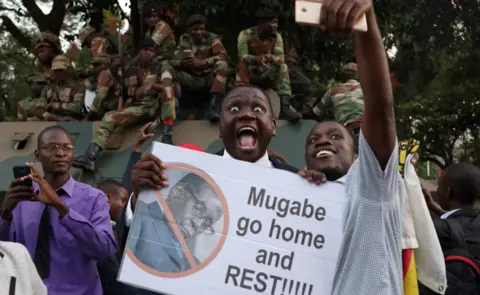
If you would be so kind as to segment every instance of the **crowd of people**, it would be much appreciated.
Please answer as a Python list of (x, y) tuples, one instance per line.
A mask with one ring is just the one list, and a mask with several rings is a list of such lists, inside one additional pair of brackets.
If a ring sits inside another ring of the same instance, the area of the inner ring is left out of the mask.
[[(210, 117), (219, 121), (219, 134), (225, 148), (215, 153), (226, 160), (235, 159), (295, 174), (319, 186), (329, 180), (344, 183), (347, 203), (343, 217), (344, 238), (339, 252), (332, 290), (333, 295), (404, 295), (404, 262), (402, 258), (402, 240), (407, 192), (399, 168), (400, 153), (396, 130), (392, 88), (386, 54), (371, 0), (324, 0), (321, 18), (323, 28), (335, 34), (355, 35), (356, 64), (350, 64), (344, 68), (358, 73), (358, 78), (328, 92), (313, 112), (319, 114), (330, 99), (346, 102), (335, 121), (318, 121), (305, 140), (305, 169), (294, 168), (267, 147), (276, 133), (276, 123), (267, 96), (254, 77), (269, 78), (275, 82), (282, 102), (281, 119), (298, 120), (301, 116), (290, 106), (291, 90), (288, 80), (288, 68), (284, 65), (281, 37), (276, 31), (276, 16), (267, 10), (258, 14), (259, 25), (239, 33), (240, 63), (237, 68), (237, 85), (227, 92), (227, 56), (219, 38), (205, 31), (206, 20), (201, 16), (192, 16), (187, 24), (190, 32), (180, 38), (177, 50), (171, 28), (152, 9), (145, 12), (150, 38), (142, 41), (139, 54), (124, 75), (128, 90), (127, 101), (117, 95), (120, 88), (117, 79), (109, 68), (110, 56), (103, 54), (95, 55), (92, 61), (93, 69), (98, 75), (97, 95), (91, 109), (85, 114), (83, 92), (73, 89), (71, 61), (59, 52), (58, 39), (44, 32), (35, 47), (39, 68), (45, 74), (32, 80), (33, 89), (40, 97), (31, 104), (24, 102), (23, 111), (39, 120), (66, 121), (103, 117), (101, 125), (86, 153), (76, 158), (71, 135), (60, 125), (47, 127), (38, 136), (35, 157), (42, 167), (43, 177), (30, 162), (31, 174), (12, 181), (1, 207), (0, 222), (0, 261), (5, 262), (0, 287), (1, 294), (99, 295), (104, 294), (154, 294), (150, 291), (122, 284), (117, 281), (120, 260), (125, 249), (127, 237), (140, 191), (168, 187), (165, 165), (160, 159), (149, 153), (142, 156), (140, 146), (152, 135), (152, 125), (159, 109), (165, 128), (164, 142), (171, 130), (175, 116), (176, 84), (203, 87), (208, 84), (212, 94)], [(447, 257), (446, 268), (448, 283), (447, 294), (478, 294), (480, 269), (476, 259), (479, 254), (479, 225), (480, 169), (468, 163), (459, 163), (448, 166), (439, 178), (436, 198), (424, 190), (426, 203), (431, 211), (440, 217), (433, 221), (441, 248)], [(149, 122), (140, 129), (121, 183), (107, 179), (94, 187), (72, 179), (70, 172), (72, 165), (88, 170), (95, 170), (95, 160), (111, 132), (120, 125), (137, 123), (141, 119)], [(345, 89), (363, 96), (362, 111), (353, 117), (349, 111), (351, 102)], [(352, 32), (354, 21), (366, 13), (368, 32)], [(419, 294), (445, 294), (445, 290), (419, 284)], [(94, 51), (107, 46), (98, 35), (89, 42)], [(277, 38), (261, 39), (269, 27)], [(182, 59), (169, 59), (173, 53), (188, 56)], [(27, 179), (33, 180), (33, 186), (24, 184)], [(108, 108), (110, 97), (116, 101)]]

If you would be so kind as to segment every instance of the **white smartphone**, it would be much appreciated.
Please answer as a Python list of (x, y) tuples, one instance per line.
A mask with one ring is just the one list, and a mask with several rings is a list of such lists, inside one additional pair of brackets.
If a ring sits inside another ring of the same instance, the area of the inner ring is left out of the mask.
[[(295, 19), (297, 23), (302, 24), (308, 25), (319, 26), (320, 24), (320, 14), (322, 6), (322, 0), (299, 0), (295, 2)], [(362, 15), (357, 21), (354, 26), (354, 30), (365, 32), (368, 30), (367, 22), (366, 20), (366, 16)]]

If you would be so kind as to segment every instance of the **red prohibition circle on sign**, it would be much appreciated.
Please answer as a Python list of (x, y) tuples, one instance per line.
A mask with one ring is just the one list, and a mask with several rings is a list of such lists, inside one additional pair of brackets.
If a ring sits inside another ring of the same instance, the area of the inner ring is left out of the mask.
[[(146, 272), (155, 276), (166, 278), (182, 278), (193, 274), (203, 269), (213, 261), (222, 249), (227, 237), (229, 225), (229, 214), (227, 201), (222, 191), (213, 179), (205, 172), (193, 166), (183, 163), (165, 163), (167, 172), (170, 169), (175, 170), (179, 170), (199, 176), (202, 180), (206, 182), (216, 195), (223, 211), (223, 226), (221, 232), (215, 233), (220, 236), (220, 238), (217, 244), (208, 257), (199, 263), (197, 263), (192, 259), (192, 255), (179, 229), (178, 225), (174, 222), (169, 224), (190, 264), (190, 268), (186, 270), (178, 272), (167, 272), (152, 268), (141, 261), (133, 252), (129, 247), (127, 242), (125, 253), (136, 266)], [(171, 221), (173, 219), (173, 215), (168, 206), (165, 197), (161, 191), (156, 191), (155, 194), (164, 211), (165, 217)]]

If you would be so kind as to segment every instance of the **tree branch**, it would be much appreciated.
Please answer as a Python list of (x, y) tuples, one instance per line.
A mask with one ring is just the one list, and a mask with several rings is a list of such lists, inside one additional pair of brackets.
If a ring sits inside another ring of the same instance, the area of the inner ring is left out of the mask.
[(19, 44), (24, 47), (29, 51), (33, 50), (32, 49), (31, 44), (31, 39), (20, 30), (13, 22), (9, 17), (5, 16), (0, 16), (0, 18), (2, 21), (1, 27), (7, 31), (12, 35), (14, 39), (16, 39)]
[(66, 12), (66, 0), (54, 0), (52, 9), (48, 16), (49, 19), (53, 19), (53, 22), (50, 23), (49, 28), (52, 32), (53, 33), (59, 35), (62, 27)]
[(27, 17), (28, 15), (27, 13), (23, 11), (19, 8), (15, 9), (16, 8), (9, 8), (4, 6), (0, 6), (0, 11), (6, 11), (15, 13), (18, 16), (23, 17)]
[(41, 27), (41, 25), (44, 21), (45, 17), (45, 15), (37, 5), (35, 1), (36, 0), (21, 0), (22, 4), (24, 5), (28, 12), (32, 17), (39, 27)]

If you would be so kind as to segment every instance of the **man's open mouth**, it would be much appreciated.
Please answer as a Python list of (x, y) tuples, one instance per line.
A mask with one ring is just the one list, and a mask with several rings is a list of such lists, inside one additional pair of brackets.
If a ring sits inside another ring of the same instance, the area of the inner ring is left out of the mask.
[(322, 149), (320, 150), (315, 154), (315, 158), (324, 158), (329, 157), (335, 154), (334, 151), (333, 151), (329, 149)]
[(245, 127), (240, 128), (237, 133), (237, 140), (239, 145), (242, 150), (251, 150), (255, 149), (257, 141), (258, 134), (255, 128), (249, 126), (245, 126)]

